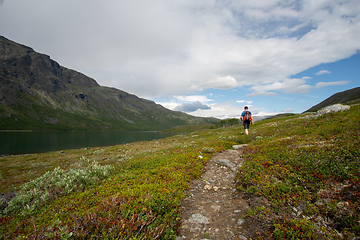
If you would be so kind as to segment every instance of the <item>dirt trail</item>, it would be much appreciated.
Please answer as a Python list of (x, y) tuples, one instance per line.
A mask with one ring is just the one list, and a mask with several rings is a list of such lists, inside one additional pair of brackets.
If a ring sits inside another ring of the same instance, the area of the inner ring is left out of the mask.
[(252, 235), (247, 227), (247, 223), (243, 218), (247, 212), (248, 204), (241, 196), (236, 189), (236, 173), (244, 160), (241, 158), (243, 145), (235, 146), (239, 150), (228, 150), (217, 154), (210, 159), (205, 168), (206, 170), (201, 177), (190, 184), (190, 189), (186, 191), (187, 196), (183, 200), (181, 205), (182, 213), (182, 224), (180, 228), (180, 233), (176, 240), (189, 239), (247, 239), (247, 237)]

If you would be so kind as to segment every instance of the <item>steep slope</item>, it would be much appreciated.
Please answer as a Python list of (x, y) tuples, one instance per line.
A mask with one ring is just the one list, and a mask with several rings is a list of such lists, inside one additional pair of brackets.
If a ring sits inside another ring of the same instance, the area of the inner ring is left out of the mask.
[(359, 100), (360, 98), (360, 87), (359, 87), (337, 93), (333, 95), (316, 105), (312, 107), (306, 111), (304, 112), (314, 112), (324, 107), (339, 103), (346, 103), (348, 104), (356, 100)]
[(44, 130), (160, 130), (180, 125), (214, 122), (218, 120), (211, 118), (200, 118), (191, 116), (184, 113), (171, 111), (151, 101), (127, 93), (118, 89), (100, 86), (95, 80), (75, 71), (63, 67), (46, 55), (37, 53), (31, 48), (18, 44), (0, 36), (0, 130), (16, 130), (21, 129)]

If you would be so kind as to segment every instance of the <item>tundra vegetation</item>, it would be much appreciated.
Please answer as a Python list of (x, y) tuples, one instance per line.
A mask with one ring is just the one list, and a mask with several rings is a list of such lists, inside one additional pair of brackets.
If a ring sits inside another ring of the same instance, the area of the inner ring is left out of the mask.
[(119, 145), (115, 146), (16, 156), (9, 156), (0, 158), (0, 190), (4, 193), (16, 190), (16, 196), (9, 202), (0, 202), (0, 239), (175, 239), (181, 221), (180, 202), (190, 181), (200, 177), (207, 162), (214, 153), (229, 149), (236, 144), (248, 144), (243, 153), (245, 160), (237, 175), (238, 189), (249, 202), (254, 202), (245, 217), (247, 221), (255, 226), (258, 239), (352, 239), (360, 236), (360, 143), (360, 106), (356, 105), (347, 111), (327, 114), (316, 118), (310, 114), (286, 116), (273, 119), (263, 120), (252, 125), (249, 136), (244, 135), (242, 126), (238, 125), (232, 127), (197, 129), (192, 125), (191, 132), (160, 140)]

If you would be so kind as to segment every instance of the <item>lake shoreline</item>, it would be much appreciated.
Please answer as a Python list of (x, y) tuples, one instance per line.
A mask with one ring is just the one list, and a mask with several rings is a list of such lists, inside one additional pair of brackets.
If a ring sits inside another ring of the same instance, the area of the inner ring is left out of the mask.
[(147, 141), (164, 138), (176, 135), (178, 134), (172, 132), (146, 131), (11, 131), (0, 131), (0, 156), (2, 157), (12, 155), (43, 153), (57, 151), (63, 151), (73, 149), (79, 149), (93, 147), (103, 147), (140, 141)]

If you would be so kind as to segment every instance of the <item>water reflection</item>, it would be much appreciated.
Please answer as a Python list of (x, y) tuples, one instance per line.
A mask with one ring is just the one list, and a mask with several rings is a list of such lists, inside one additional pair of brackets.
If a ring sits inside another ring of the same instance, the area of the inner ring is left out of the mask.
[(110, 146), (113, 145), (138, 141), (147, 141), (156, 139), (160, 139), (174, 135), (170, 133), (148, 132), (120, 131), (111, 131), (107, 132), (99, 131), (27, 131), (6, 131), (4, 132), (0, 132), (0, 155), (15, 154), (38, 153), (43, 152), (90, 147)]

